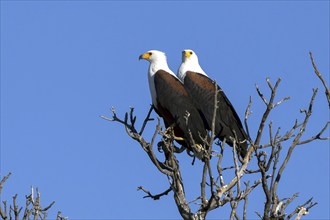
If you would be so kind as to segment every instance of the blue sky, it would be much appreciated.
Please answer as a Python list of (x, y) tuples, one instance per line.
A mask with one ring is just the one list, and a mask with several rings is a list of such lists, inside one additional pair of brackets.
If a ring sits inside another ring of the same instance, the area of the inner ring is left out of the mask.
[[(130, 139), (120, 125), (102, 120), (99, 115), (111, 116), (110, 108), (114, 105), (120, 117), (133, 105), (140, 124), (148, 111), (151, 101), (147, 80), (147, 62), (137, 60), (140, 54), (151, 49), (158, 49), (167, 53), (170, 68), (176, 72), (181, 62), (181, 50), (188, 48), (195, 50), (205, 71), (220, 84), (242, 119), (250, 95), (253, 99), (252, 114), (249, 121), (251, 136), (255, 136), (264, 107), (255, 90), (255, 84), (259, 85), (264, 94), (270, 95), (264, 78), (269, 77), (273, 83), (279, 76), (282, 80), (279, 88), (277, 100), (289, 95), (291, 99), (272, 112), (270, 116), (275, 128), (280, 127), (283, 132), (290, 128), (296, 118), (302, 119), (299, 109), (307, 107), (313, 88), (319, 87), (312, 117), (303, 138), (308, 138), (318, 132), (329, 118), (329, 112), (321, 83), (314, 74), (307, 52), (312, 51), (319, 69), (329, 83), (329, 1), (323, 1), (202, 1), (160, 1), (1, 1), (1, 176), (10, 172), (14, 173), (4, 187), (2, 199), (9, 200), (14, 193), (19, 194), (21, 204), (31, 185), (39, 187), (44, 205), (56, 200), (50, 216), (55, 217), (58, 209), (71, 219), (156, 219), (180, 219), (171, 194), (157, 201), (142, 198), (144, 194), (135, 190), (141, 185), (156, 193), (168, 188), (167, 179), (158, 173), (138, 144)], [(279, 186), (279, 197), (288, 197), (297, 192), (301, 193), (289, 210), (313, 196), (319, 204), (313, 208), (307, 218), (314, 219), (329, 219), (329, 141), (316, 141), (307, 145), (297, 147)], [(189, 201), (198, 195), (201, 165), (190, 166), (191, 159), (184, 155), (179, 155)], [(259, 211), (264, 197), (260, 188), (250, 195), (248, 218), (257, 218), (255, 211)], [(220, 210), (210, 213), (209, 218), (228, 218), (228, 206)], [(146, 139), (151, 138), (155, 124), (149, 123), (145, 134)], [(264, 143), (268, 136), (265, 132)]]

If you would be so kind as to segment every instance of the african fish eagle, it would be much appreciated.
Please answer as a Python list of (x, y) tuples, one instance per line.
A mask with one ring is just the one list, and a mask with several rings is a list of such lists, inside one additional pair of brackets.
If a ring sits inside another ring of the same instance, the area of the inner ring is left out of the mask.
[[(215, 82), (207, 76), (199, 64), (198, 58), (196, 54), (193, 50), (187, 49), (182, 52), (182, 63), (178, 71), (178, 77), (183, 83), (186, 90), (192, 98), (196, 107), (201, 114), (203, 118), (208, 130), (211, 130), (214, 111), (215, 87)], [(226, 138), (226, 143), (233, 147), (232, 137), (233, 138), (237, 137), (239, 141), (237, 142), (238, 150), (243, 158), (244, 158), (247, 152), (248, 145), (247, 140), (247, 135), (243, 128), (241, 121), (233, 106), (221, 88), (217, 86), (218, 93), (217, 97), (218, 107), (216, 112), (215, 125), (215, 136), (222, 141)]]

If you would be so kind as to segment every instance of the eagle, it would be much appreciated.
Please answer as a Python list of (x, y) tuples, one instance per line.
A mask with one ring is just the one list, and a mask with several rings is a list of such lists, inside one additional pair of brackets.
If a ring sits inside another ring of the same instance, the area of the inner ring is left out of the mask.
[(148, 82), (152, 100), (152, 104), (157, 114), (162, 117), (166, 128), (173, 127), (174, 134), (174, 138), (176, 141), (187, 149), (193, 152), (198, 159), (203, 159), (205, 150), (204, 148), (205, 144), (204, 138), (208, 139), (208, 133), (204, 126), (204, 122), (187, 91), (174, 72), (172, 72), (168, 66), (165, 53), (157, 50), (151, 50), (139, 56), (139, 60), (144, 59), (150, 62), (148, 73)]
[[(193, 50), (187, 49), (182, 52), (182, 63), (178, 71), (178, 77), (183, 83), (186, 90), (192, 98), (195, 105), (204, 121), (207, 130), (211, 131), (214, 112), (215, 95), (216, 89), (214, 80), (210, 79), (206, 73), (203, 70), (199, 64), (198, 58), (196, 54)], [(218, 90), (217, 99), (218, 106), (216, 113), (214, 135), (222, 141), (225, 139), (227, 144), (233, 147), (233, 138), (237, 137), (238, 141), (236, 146), (238, 146), (238, 151), (243, 159), (247, 152), (248, 145), (247, 140), (247, 135), (243, 128), (241, 121), (233, 106), (221, 88), (217, 85), (217, 92)]]

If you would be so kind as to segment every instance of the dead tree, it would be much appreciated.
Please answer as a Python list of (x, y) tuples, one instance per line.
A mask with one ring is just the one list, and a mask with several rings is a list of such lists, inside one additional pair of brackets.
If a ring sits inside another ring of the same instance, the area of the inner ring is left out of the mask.
[[(40, 195), (38, 188), (35, 189), (31, 186), (31, 193), (26, 198), (24, 207), (17, 204), (17, 193), (12, 198), (12, 203), (8, 205), (7, 201), (1, 201), (0, 208), (0, 215), (1, 219), (6, 220), (13, 220), (11, 219), (20, 220), (18, 219), (27, 220), (31, 220), (29, 219), (38, 220), (46, 220), (48, 216), (48, 210), (54, 205), (55, 201), (43, 208), (41, 204)], [(2, 189), (4, 184), (7, 180), (11, 174), (10, 172), (9, 174), (3, 177), (0, 183), (0, 194), (1, 196)], [(61, 216), (61, 212), (58, 212), (56, 220), (66, 220), (67, 218)]]
[[(262, 187), (265, 198), (263, 213), (256, 213), (262, 220), (277, 219), (298, 219), (307, 214), (310, 209), (317, 204), (310, 199), (298, 206), (289, 210), (288, 206), (298, 196), (297, 192), (288, 198), (280, 198), (277, 193), (281, 177), (288, 163), (293, 152), (298, 145), (304, 145), (316, 140), (328, 140), (330, 137), (322, 137), (330, 122), (326, 121), (320, 129), (314, 136), (307, 139), (301, 139), (311, 116), (314, 102), (318, 89), (313, 89), (307, 108), (300, 111), (304, 116), (302, 121), (295, 120), (291, 129), (282, 134), (279, 129), (274, 130), (272, 123), (268, 124), (268, 131), (269, 140), (266, 144), (260, 142), (266, 130), (266, 122), (271, 111), (289, 99), (288, 96), (276, 102), (276, 95), (281, 79), (277, 80), (274, 86), (268, 77), (266, 81), (270, 91), (270, 95), (268, 99), (256, 85), (256, 91), (265, 105), (265, 109), (258, 128), (256, 137), (248, 140), (250, 146), (244, 159), (237, 157), (236, 138), (232, 137), (234, 144), (232, 151), (233, 164), (229, 167), (223, 167), (222, 160), (225, 142), (221, 143), (214, 142), (214, 131), (210, 143), (204, 143), (209, 145), (208, 156), (203, 162), (203, 171), (200, 183), (200, 193), (193, 202), (199, 206), (197, 211), (193, 212), (186, 198), (182, 176), (176, 153), (182, 153), (184, 149), (176, 147), (172, 138), (164, 134), (161, 127), (160, 119), (157, 119), (156, 128), (150, 142), (142, 136), (146, 126), (152, 120), (151, 115), (153, 108), (151, 107), (140, 130), (135, 126), (136, 118), (133, 107), (125, 115), (123, 119), (118, 117), (114, 108), (112, 108), (112, 118), (101, 116), (105, 120), (122, 124), (129, 136), (139, 143), (141, 147), (147, 154), (150, 160), (159, 171), (169, 179), (169, 188), (158, 194), (153, 194), (142, 186), (137, 188), (147, 194), (143, 197), (157, 200), (172, 192), (179, 212), (183, 219), (205, 219), (209, 212), (226, 205), (231, 207), (230, 219), (247, 219), (247, 204), (250, 193), (258, 186)], [(330, 92), (322, 76), (318, 70), (310, 53), (311, 61), (316, 74), (322, 82), (326, 90), (326, 97), (330, 105)], [(248, 120), (252, 103), (251, 97), (245, 113), (244, 124), (249, 137)], [(164, 161), (157, 157), (155, 153), (156, 145), (156, 138), (160, 135), (161, 140), (157, 145), (159, 150), (163, 153)], [(242, 185), (241, 180), (244, 175), (253, 175), (255, 183), (246, 182)], [(228, 181), (222, 172), (229, 169), (234, 172), (234, 177)], [(257, 170), (249, 170), (248, 165), (253, 161), (257, 164)], [(241, 216), (237, 209), (240, 203), (244, 204)], [(214, 153), (212, 147), (219, 148), (218, 153)], [(285, 158), (283, 161), (279, 160), (280, 156)], [(214, 130), (214, 122), (212, 132)]]

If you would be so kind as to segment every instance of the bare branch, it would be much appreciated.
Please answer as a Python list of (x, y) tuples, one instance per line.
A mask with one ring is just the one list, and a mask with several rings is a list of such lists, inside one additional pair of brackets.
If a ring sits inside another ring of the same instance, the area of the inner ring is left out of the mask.
[(235, 166), (235, 173), (237, 180), (237, 196), (239, 195), (241, 191), (240, 188), (240, 178), (241, 176), (239, 174), (239, 167), (237, 158), (236, 145), (236, 140), (233, 140), (233, 158)]
[[(270, 189), (270, 194), (273, 201), (273, 206), (272, 213), (277, 213), (275, 209), (275, 206), (277, 205), (278, 201), (277, 193), (274, 188), (274, 183), (275, 179), (274, 179), (277, 168), (277, 165), (279, 161), (279, 158), (281, 150), (282, 149), (280, 143), (278, 143), (272, 147), (272, 158), (268, 160), (270, 161), (273, 160), (273, 166), (271, 178)], [(275, 149), (274, 151), (275, 147), (277, 147), (276, 152)]]
[[(226, 140), (224, 139), (225, 140), (221, 143), (220, 148), (220, 153), (217, 155), (219, 159), (218, 158), (217, 165), (217, 170), (219, 175), (217, 179), (219, 179), (220, 185), (222, 188), (225, 185), (223, 177), (223, 175), (222, 171), (226, 170), (222, 168), (221, 169), (221, 164), (223, 156), (224, 151), (224, 147)], [(234, 167), (235, 166), (231, 167), (234, 168)]]
[[(3, 210), (1, 205), (0, 207), (0, 215), (3, 220), (11, 219), (20, 220), (18, 219), (26, 220), (34, 218), (32, 219), (36, 220), (39, 219), (43, 220), (47, 218), (48, 213), (47, 212), (53, 205), (55, 203), (54, 201), (49, 205), (45, 208), (41, 208), (40, 197), (40, 193), (37, 188), (36, 191), (37, 196), (35, 198), (34, 190), (33, 186), (32, 188), (31, 186), (31, 194), (28, 196), (26, 196), (24, 211), (24, 212), (23, 216), (19, 216), (24, 207), (20, 207), (17, 203), (17, 199), (18, 195), (16, 193), (12, 198), (12, 205), (9, 206), (8, 215), (9, 213), (9, 217), (8, 219), (7, 212), (7, 203), (3, 200), (4, 208)], [(3, 185), (5, 181), (9, 177), (10, 173), (2, 179), (1, 184)], [(66, 218), (62, 218), (63, 220)]]
[(257, 91), (259, 95), (262, 99), (266, 105), (267, 107), (262, 117), (259, 127), (256, 139), (254, 143), (257, 147), (259, 144), (261, 139), (264, 126), (270, 112), (274, 107), (273, 103), (276, 93), (276, 91), (278, 87), (281, 80), (282, 79), (278, 79), (274, 87), (271, 84), (269, 78), (266, 79), (266, 80), (271, 90), (271, 96), (269, 102), (267, 101), (260, 91), (258, 87), (257, 86)]
[(206, 188), (206, 183), (207, 169), (208, 171), (207, 166), (209, 166), (205, 163), (204, 163), (202, 176), (201, 189), (201, 198), (203, 207), (205, 207), (207, 204), (206, 197), (205, 186)]
[(262, 178), (261, 177), (262, 182), (262, 186), (266, 199), (264, 207), (264, 216), (268, 216), (269, 210), (270, 212), (271, 203), (272, 199), (271, 194), (267, 181), (267, 177), (266, 172), (267, 172), (266, 167), (266, 155), (264, 151), (261, 152), (257, 154), (258, 166), (259, 167)]
[(137, 190), (141, 190), (147, 194), (147, 196), (142, 197), (145, 198), (150, 198), (154, 200), (159, 200), (162, 196), (167, 195), (168, 195), (168, 193), (172, 191), (172, 188), (171, 187), (165, 191), (159, 194), (153, 195), (149, 192), (151, 191), (146, 190), (144, 187), (140, 186), (139, 186)]
[(147, 115), (144, 121), (140, 131), (139, 134), (140, 135), (142, 135), (143, 132), (147, 123), (150, 121), (155, 120), (151, 118), (150, 119), (150, 114), (151, 116), (152, 111), (154, 108), (152, 105), (151, 106)]
[(54, 201), (51, 203), (46, 207), (41, 210), (44, 212), (51, 208), (55, 203), (55, 201)]
[(215, 136), (215, 130), (216, 116), (217, 110), (219, 106), (218, 99), (218, 94), (220, 91), (218, 90), (218, 86), (216, 82), (214, 84), (215, 89), (214, 102), (213, 115), (212, 120), (211, 135), (211, 139), (209, 145), (209, 152), (213, 151), (212, 150), (213, 140), (214, 142)]
[[(248, 196), (256, 187), (262, 183), (262, 179), (258, 179), (260, 180), (255, 181), (253, 185), (252, 185), (249, 189), (247, 185), (246, 188), (246, 189), (243, 195), (242, 194), (242, 198), (244, 198)], [(271, 177), (271, 175), (267, 175), (266, 178), (267, 179)]]
[[(297, 215), (296, 217), (295, 220), (299, 220), (303, 215), (307, 215), (308, 214), (308, 210), (314, 206), (318, 204), (317, 203), (313, 203), (312, 200), (314, 198), (312, 198), (310, 199), (303, 204), (297, 207), (293, 212), (288, 215), (286, 219), (287, 219), (287, 220), (292, 218), (296, 213)], [(308, 207), (305, 207), (306, 206)]]
[[(249, 193), (248, 192), (244, 198), (243, 214), (243, 220), (247, 220), (247, 209), (248, 197)], [(245, 191), (246, 193), (249, 188), (249, 182), (248, 182), (246, 183), (245, 184), (246, 188)]]
[[(298, 197), (299, 193), (295, 193), (291, 198), (286, 198), (281, 200), (282, 204), (282, 206), (280, 210), (281, 211), (281, 215), (285, 216), (283, 215), (285, 215), (285, 211), (288, 206), (294, 199)], [(282, 202), (284, 201), (286, 200), (286, 202)]]
[(330, 136), (326, 137), (321, 137), (321, 136), (327, 128), (330, 123), (330, 121), (328, 121), (318, 134), (308, 139), (303, 141), (299, 141), (297, 144), (297, 145), (301, 145), (306, 144), (312, 141), (317, 140), (326, 140), (330, 139)]
[(230, 202), (232, 210), (230, 216), (230, 220), (233, 220), (235, 216), (236, 219), (238, 219), (237, 216), (237, 211), (236, 211), (238, 204), (236, 201), (231, 201), (231, 204)]
[(0, 192), (1, 194), (2, 190), (4, 184), (10, 176), (11, 175), (10, 171), (6, 176), (3, 177), (0, 183)]
[(57, 217), (56, 220), (66, 220), (69, 218), (65, 217), (62, 217), (61, 213), (62, 214), (60, 211), (57, 213)]
[(15, 194), (13, 197), (13, 207), (10, 207), (10, 210), (14, 212), (15, 220), (17, 219), (17, 220), (19, 219), (19, 215), (22, 209), (22, 207), (20, 208), (18, 207), (17, 202), (17, 196), (19, 195)]
[(265, 104), (267, 107), (268, 103), (268, 102), (264, 96), (261, 92), (258, 85), (255, 85), (256, 89), (258, 93), (258, 94)]
[[(7, 213), (7, 205), (5, 201), (3, 201), (4, 207), (4, 209), (2, 209), (2, 205), (0, 203), (0, 215), (4, 220), (8, 219), (8, 217), (6, 213)], [(1, 196), (2, 189), (4, 184), (10, 176), (11, 174), (11, 173), (8, 173), (7, 175), (3, 177), (0, 183), (0, 194)]]
[(250, 134), (248, 125), (247, 121), (249, 116), (251, 113), (250, 108), (251, 110), (252, 101), (252, 97), (250, 96), (248, 105), (245, 112), (244, 123), (245, 129), (249, 140), (247, 140), (251, 143), (252, 141), (250, 137)]
[(286, 101), (290, 99), (290, 97), (286, 97), (284, 98), (273, 105), (274, 108)]
[(309, 52), (311, 61), (314, 69), (315, 74), (316, 74), (321, 81), (325, 89), (325, 93), (328, 103), (330, 109), (330, 91), (322, 75), (319, 71), (314, 61), (313, 57), (312, 52)]
[(277, 174), (274, 185), (274, 191), (277, 191), (277, 187), (283, 172), (287, 164), (290, 159), (292, 153), (295, 147), (299, 142), (300, 138), (304, 132), (307, 125), (307, 123), (312, 112), (312, 108), (316, 94), (317, 94), (317, 89), (315, 90), (313, 90), (313, 94), (309, 105), (309, 109), (307, 113), (306, 114), (305, 118), (299, 132), (295, 138), (294, 139), (289, 149), (285, 159), (280, 168)]
[(260, 213), (256, 211), (255, 213), (257, 214), (260, 219), (264, 219)]

